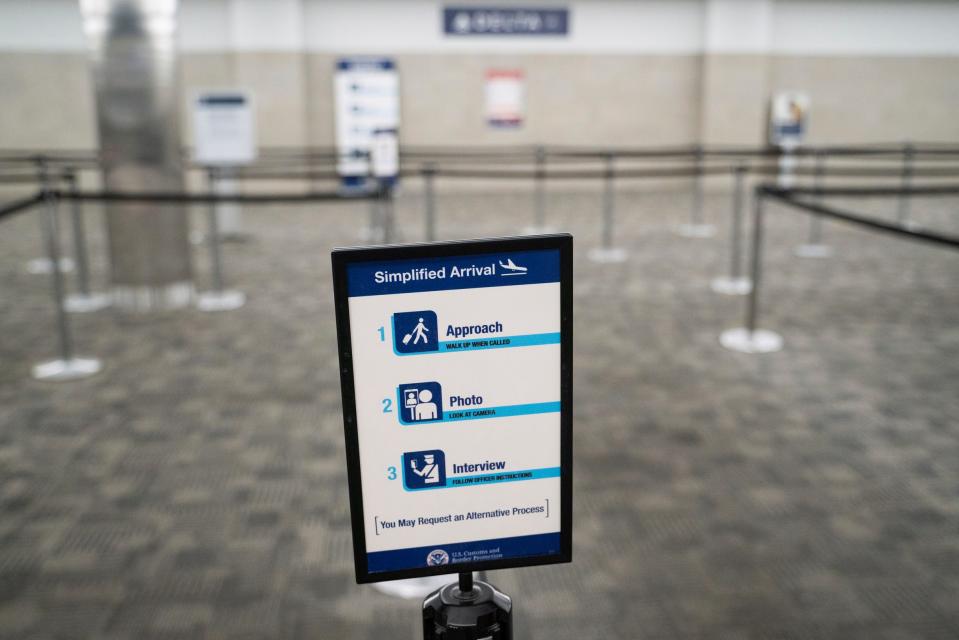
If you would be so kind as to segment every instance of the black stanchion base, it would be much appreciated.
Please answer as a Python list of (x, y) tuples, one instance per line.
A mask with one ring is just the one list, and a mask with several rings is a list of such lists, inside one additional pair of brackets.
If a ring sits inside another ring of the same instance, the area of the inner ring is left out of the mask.
[(510, 598), (486, 582), (477, 581), (470, 592), (461, 591), (459, 584), (449, 584), (427, 596), (423, 603), (423, 640), (512, 640), (512, 603)]

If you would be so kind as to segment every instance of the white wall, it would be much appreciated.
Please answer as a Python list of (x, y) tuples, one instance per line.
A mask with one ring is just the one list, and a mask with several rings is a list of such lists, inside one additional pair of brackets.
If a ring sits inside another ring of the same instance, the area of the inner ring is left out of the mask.
[[(768, 45), (770, 52), (791, 55), (886, 55), (890, 56), (959, 55), (959, 3), (954, 0), (839, 0), (523, 0), (522, 5), (568, 6), (571, 13), (570, 36), (558, 38), (529, 37), (447, 38), (442, 33), (441, 14), (444, 0), (180, 0), (180, 48), (187, 52), (232, 51), (295, 51), (304, 48), (314, 52), (343, 53), (463, 53), (474, 52), (693, 54), (705, 51), (759, 53)], [(0, 0), (0, 51), (81, 51), (85, 47), (78, 0)]]

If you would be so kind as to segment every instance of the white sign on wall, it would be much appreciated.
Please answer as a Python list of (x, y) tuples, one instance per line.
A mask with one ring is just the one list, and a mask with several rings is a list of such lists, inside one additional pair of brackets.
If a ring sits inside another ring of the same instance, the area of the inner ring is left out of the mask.
[(783, 91), (776, 94), (771, 100), (769, 131), (769, 140), (772, 145), (787, 148), (795, 148), (801, 144), (806, 132), (809, 111), (811, 102), (808, 94), (796, 91)]
[(371, 160), (373, 164), (373, 176), (381, 180), (395, 179), (399, 172), (399, 150), (396, 129), (379, 129), (373, 132), (371, 146)]
[(523, 122), (525, 109), (525, 77), (522, 70), (488, 70), (486, 74), (485, 99), (487, 122), (491, 127), (504, 128), (515, 128), (521, 126)]
[(414, 576), (569, 561), (571, 550), (572, 237), (555, 236), (334, 251), (333, 262), (355, 560), (358, 582), (371, 582)]
[(194, 160), (201, 165), (224, 167), (248, 164), (256, 160), (257, 150), (255, 128), (255, 115), (251, 97), (248, 92), (239, 90), (200, 91), (193, 103)]
[(367, 157), (371, 151), (375, 132), (379, 130), (398, 130), (400, 122), (399, 93), (399, 79), (393, 59), (360, 57), (340, 59), (337, 63), (334, 85), (336, 123), (335, 137), (337, 149), (341, 157), (338, 166), (338, 171), (347, 184), (361, 184), (363, 179), (370, 174), (370, 167)]

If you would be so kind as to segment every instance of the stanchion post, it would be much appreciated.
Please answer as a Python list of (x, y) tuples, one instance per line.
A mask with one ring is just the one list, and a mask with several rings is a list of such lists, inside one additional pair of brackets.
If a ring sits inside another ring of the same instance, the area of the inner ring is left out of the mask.
[(110, 297), (104, 294), (91, 292), (89, 262), (82, 202), (79, 198), (79, 183), (76, 169), (69, 168), (64, 175), (71, 197), (71, 217), (77, 277), (77, 293), (66, 297), (65, 304), (67, 311), (75, 313), (93, 312), (110, 306)]
[(426, 240), (432, 243), (436, 238), (436, 213), (435, 202), (434, 181), (436, 173), (436, 169), (434, 163), (428, 163), (422, 167), (422, 173), (424, 184), (424, 203), (425, 225), (425, 232)]
[[(211, 200), (207, 209), (207, 239), (210, 258), (212, 290), (200, 294), (197, 300), (197, 308), (202, 311), (220, 311), (237, 309), (245, 304), (245, 295), (239, 291), (225, 289), (224, 284), (218, 214), (215, 200)], [(208, 180), (208, 192), (212, 197), (216, 194), (217, 169), (211, 166), (207, 172)]]
[(705, 223), (704, 214), (704, 191), (705, 151), (702, 145), (696, 145), (693, 150), (694, 173), (692, 199), (690, 213), (690, 223), (679, 226), (679, 235), (690, 238), (705, 238), (712, 237), (715, 233), (715, 228), (711, 225)]
[(384, 244), (390, 244), (394, 242), (395, 230), (393, 191), (390, 185), (383, 182), (379, 188), (379, 199), (381, 203), (383, 238)]
[(730, 234), (730, 271), (729, 276), (716, 278), (711, 285), (712, 290), (718, 293), (729, 295), (744, 295), (749, 293), (752, 287), (750, 279), (741, 275), (741, 243), (745, 180), (747, 169), (746, 164), (740, 163), (734, 168), (734, 184), (732, 196)]
[[(822, 241), (822, 218), (820, 214), (812, 213), (810, 217), (809, 234), (807, 242), (795, 248), (794, 253), (797, 257), (808, 258), (826, 258), (832, 256), (832, 249)], [(814, 192), (814, 198), (817, 202), (822, 201), (828, 156), (826, 150), (820, 149), (815, 153), (814, 178), (813, 186)]]
[[(60, 358), (36, 365), (33, 369), (33, 378), (46, 381), (65, 381), (85, 378), (100, 372), (101, 364), (97, 359), (75, 357), (68, 316), (64, 304), (65, 289), (62, 269), (52, 268), (51, 277), (60, 352)], [(44, 204), (42, 217), (49, 261), (53, 265), (59, 264), (60, 258), (57, 197), (48, 189), (44, 189)]]
[(604, 186), (602, 206), (602, 221), (601, 240), (602, 246), (589, 252), (590, 259), (597, 262), (608, 263), (623, 262), (627, 257), (626, 249), (614, 247), (615, 221), (615, 157), (613, 153), (607, 151), (604, 155)]
[(552, 230), (546, 226), (546, 194), (545, 190), (547, 153), (545, 147), (541, 146), (537, 146), (535, 150), (534, 195), (534, 217), (532, 225), (523, 230), (525, 234), (535, 234), (546, 233)]
[[(902, 156), (901, 185), (903, 190), (907, 190), (911, 188), (914, 171), (915, 147), (912, 143), (907, 142), (903, 145)], [(902, 225), (909, 225), (911, 197), (905, 193), (899, 195), (898, 206), (897, 221)]]
[(757, 328), (759, 309), (759, 293), (762, 271), (762, 252), (764, 217), (764, 193), (761, 188), (755, 192), (751, 255), (751, 278), (752, 286), (747, 299), (745, 319), (745, 327), (728, 330), (721, 334), (720, 341), (725, 348), (735, 351), (752, 354), (776, 352), (782, 349), (782, 337), (774, 332)]
[[(51, 188), (48, 163), (44, 156), (38, 155), (33, 159), (37, 174), (37, 180), (40, 186), (41, 191), (48, 192)], [(27, 262), (26, 269), (28, 273), (36, 275), (42, 275), (50, 273), (53, 269), (53, 265), (48, 257), (33, 258)], [(59, 257), (58, 262), (61, 271), (68, 272), (72, 271), (74, 267), (73, 261), (67, 257)], [(42, 238), (46, 232), (46, 228), (42, 217), (40, 220), (40, 232)]]

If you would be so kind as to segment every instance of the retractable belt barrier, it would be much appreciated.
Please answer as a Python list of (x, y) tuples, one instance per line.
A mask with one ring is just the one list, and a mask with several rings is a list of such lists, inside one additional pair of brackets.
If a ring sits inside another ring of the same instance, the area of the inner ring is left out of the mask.
[(782, 348), (783, 340), (779, 333), (758, 328), (760, 282), (762, 273), (763, 234), (765, 199), (774, 199), (806, 213), (835, 219), (865, 228), (953, 249), (959, 249), (959, 237), (927, 230), (922, 230), (901, 221), (892, 223), (814, 202), (798, 199), (797, 196), (834, 197), (897, 197), (928, 196), (937, 197), (959, 195), (959, 184), (920, 187), (878, 188), (851, 186), (831, 188), (783, 188), (767, 185), (757, 185), (755, 192), (751, 256), (751, 287), (745, 308), (745, 326), (725, 331), (720, 336), (720, 343), (729, 350), (750, 354), (777, 352)]

